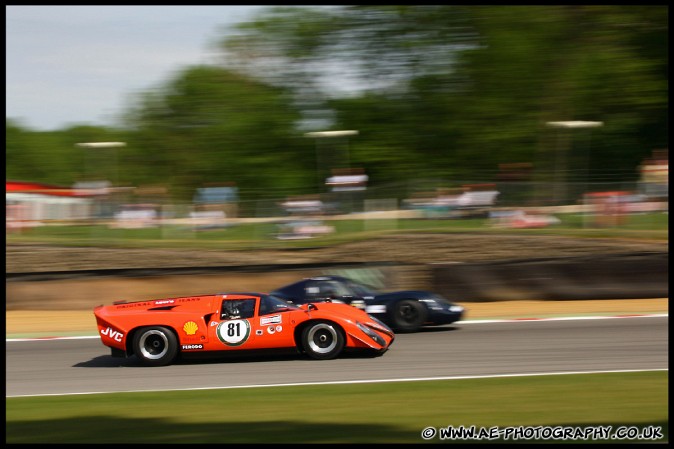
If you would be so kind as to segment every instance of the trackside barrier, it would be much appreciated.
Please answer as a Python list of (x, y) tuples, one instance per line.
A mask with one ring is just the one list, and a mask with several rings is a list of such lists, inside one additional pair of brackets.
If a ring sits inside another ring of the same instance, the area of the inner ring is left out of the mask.
[(477, 263), (440, 263), (428, 265), (400, 265), (385, 262), (357, 264), (299, 264), (216, 267), (193, 267), (158, 269), (127, 269), (72, 271), (40, 273), (6, 273), (6, 310), (80, 310), (122, 299), (131, 301), (196, 294), (216, 293), (220, 291), (248, 291), (252, 289), (267, 291), (309, 276), (324, 274), (340, 274), (385, 290), (429, 290), (459, 302), (482, 302), (512, 300), (559, 300), (668, 298), (668, 252), (647, 253), (603, 254), (594, 256), (517, 260), (505, 260)]
[(490, 263), (444, 263), (431, 265), (431, 283), (434, 291), (456, 301), (481, 302), (508, 300), (556, 300), (661, 298), (668, 297), (668, 252), (642, 253), (604, 254), (593, 256), (499, 261)]

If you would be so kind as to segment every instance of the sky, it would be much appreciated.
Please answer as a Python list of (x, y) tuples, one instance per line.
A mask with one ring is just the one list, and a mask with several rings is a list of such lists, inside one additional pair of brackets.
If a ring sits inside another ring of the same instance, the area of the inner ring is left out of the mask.
[(190, 66), (212, 62), (215, 53), (211, 45), (222, 36), (226, 27), (246, 20), (269, 5), (139, 6), (90, 5), (86, 6), (30, 6), (6, 5), (6, 117), (17, 120), (21, 126), (36, 131), (58, 130), (75, 125), (114, 126), (136, 93), (159, 87), (169, 81), (176, 72)]

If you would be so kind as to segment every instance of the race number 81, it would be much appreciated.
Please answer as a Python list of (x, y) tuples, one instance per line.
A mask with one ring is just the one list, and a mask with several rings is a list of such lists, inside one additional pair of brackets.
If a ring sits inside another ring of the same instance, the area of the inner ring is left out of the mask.
[(250, 337), (250, 323), (246, 320), (231, 320), (220, 322), (216, 331), (218, 337), (220, 341), (229, 346), (240, 346)]

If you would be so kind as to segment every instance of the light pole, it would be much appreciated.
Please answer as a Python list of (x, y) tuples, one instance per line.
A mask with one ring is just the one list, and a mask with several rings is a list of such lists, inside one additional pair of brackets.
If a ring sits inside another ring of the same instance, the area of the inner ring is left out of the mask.
[[(555, 192), (554, 199), (556, 203), (565, 199), (566, 193), (566, 178), (564, 173), (566, 170), (566, 157), (570, 148), (569, 135), (566, 135), (566, 145), (561, 145), (562, 135), (560, 131), (558, 138), (556, 163), (555, 172)], [(603, 122), (599, 121), (551, 121), (546, 123), (547, 127), (567, 129), (594, 128), (603, 126)], [(589, 177), (589, 158), (590, 148), (588, 147), (588, 154), (586, 158), (586, 172), (585, 177)]]
[[(113, 148), (125, 147), (127, 143), (123, 142), (85, 142), (83, 143), (77, 143), (76, 146), (81, 148), (90, 149)], [(114, 156), (114, 162), (113, 166), (114, 174), (114, 180), (115, 184), (119, 184), (118, 173), (118, 165), (117, 161), (118, 157), (117, 151), (115, 151)]]
[(323, 185), (323, 181), (321, 178), (321, 170), (319, 146), (319, 139), (323, 138), (346, 137), (346, 165), (348, 169), (350, 164), (349, 157), (349, 149), (348, 136), (359, 135), (359, 131), (355, 130), (338, 130), (336, 131), (326, 131), (308, 132), (304, 134), (305, 137), (314, 138), (316, 139), (316, 155), (317, 173), (319, 189)]
[[(125, 147), (127, 143), (123, 142), (86, 142), (84, 143), (77, 143), (76, 146), (83, 148), (91, 148), (95, 149), (102, 148), (112, 148)], [(115, 152), (114, 169), (114, 180), (117, 185), (118, 183), (118, 171), (117, 156), (117, 152)]]

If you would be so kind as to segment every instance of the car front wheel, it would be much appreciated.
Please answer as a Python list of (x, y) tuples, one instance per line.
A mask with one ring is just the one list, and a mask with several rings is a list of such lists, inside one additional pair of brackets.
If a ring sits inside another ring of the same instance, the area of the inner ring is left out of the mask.
[(393, 308), (391, 319), (394, 330), (401, 332), (417, 332), (422, 326), (426, 319), (426, 311), (423, 304), (415, 300), (402, 300), (395, 304)]
[(345, 343), (345, 338), (343, 332), (337, 325), (326, 322), (316, 322), (305, 328), (302, 333), (302, 339), (303, 347), (307, 355), (315, 359), (325, 360), (337, 357), (343, 350)]
[(162, 366), (169, 365), (176, 357), (178, 350), (178, 345), (177, 338), (173, 332), (165, 327), (157, 326), (146, 327), (139, 330), (135, 333), (133, 341), (133, 348), (136, 355), (145, 366)]

